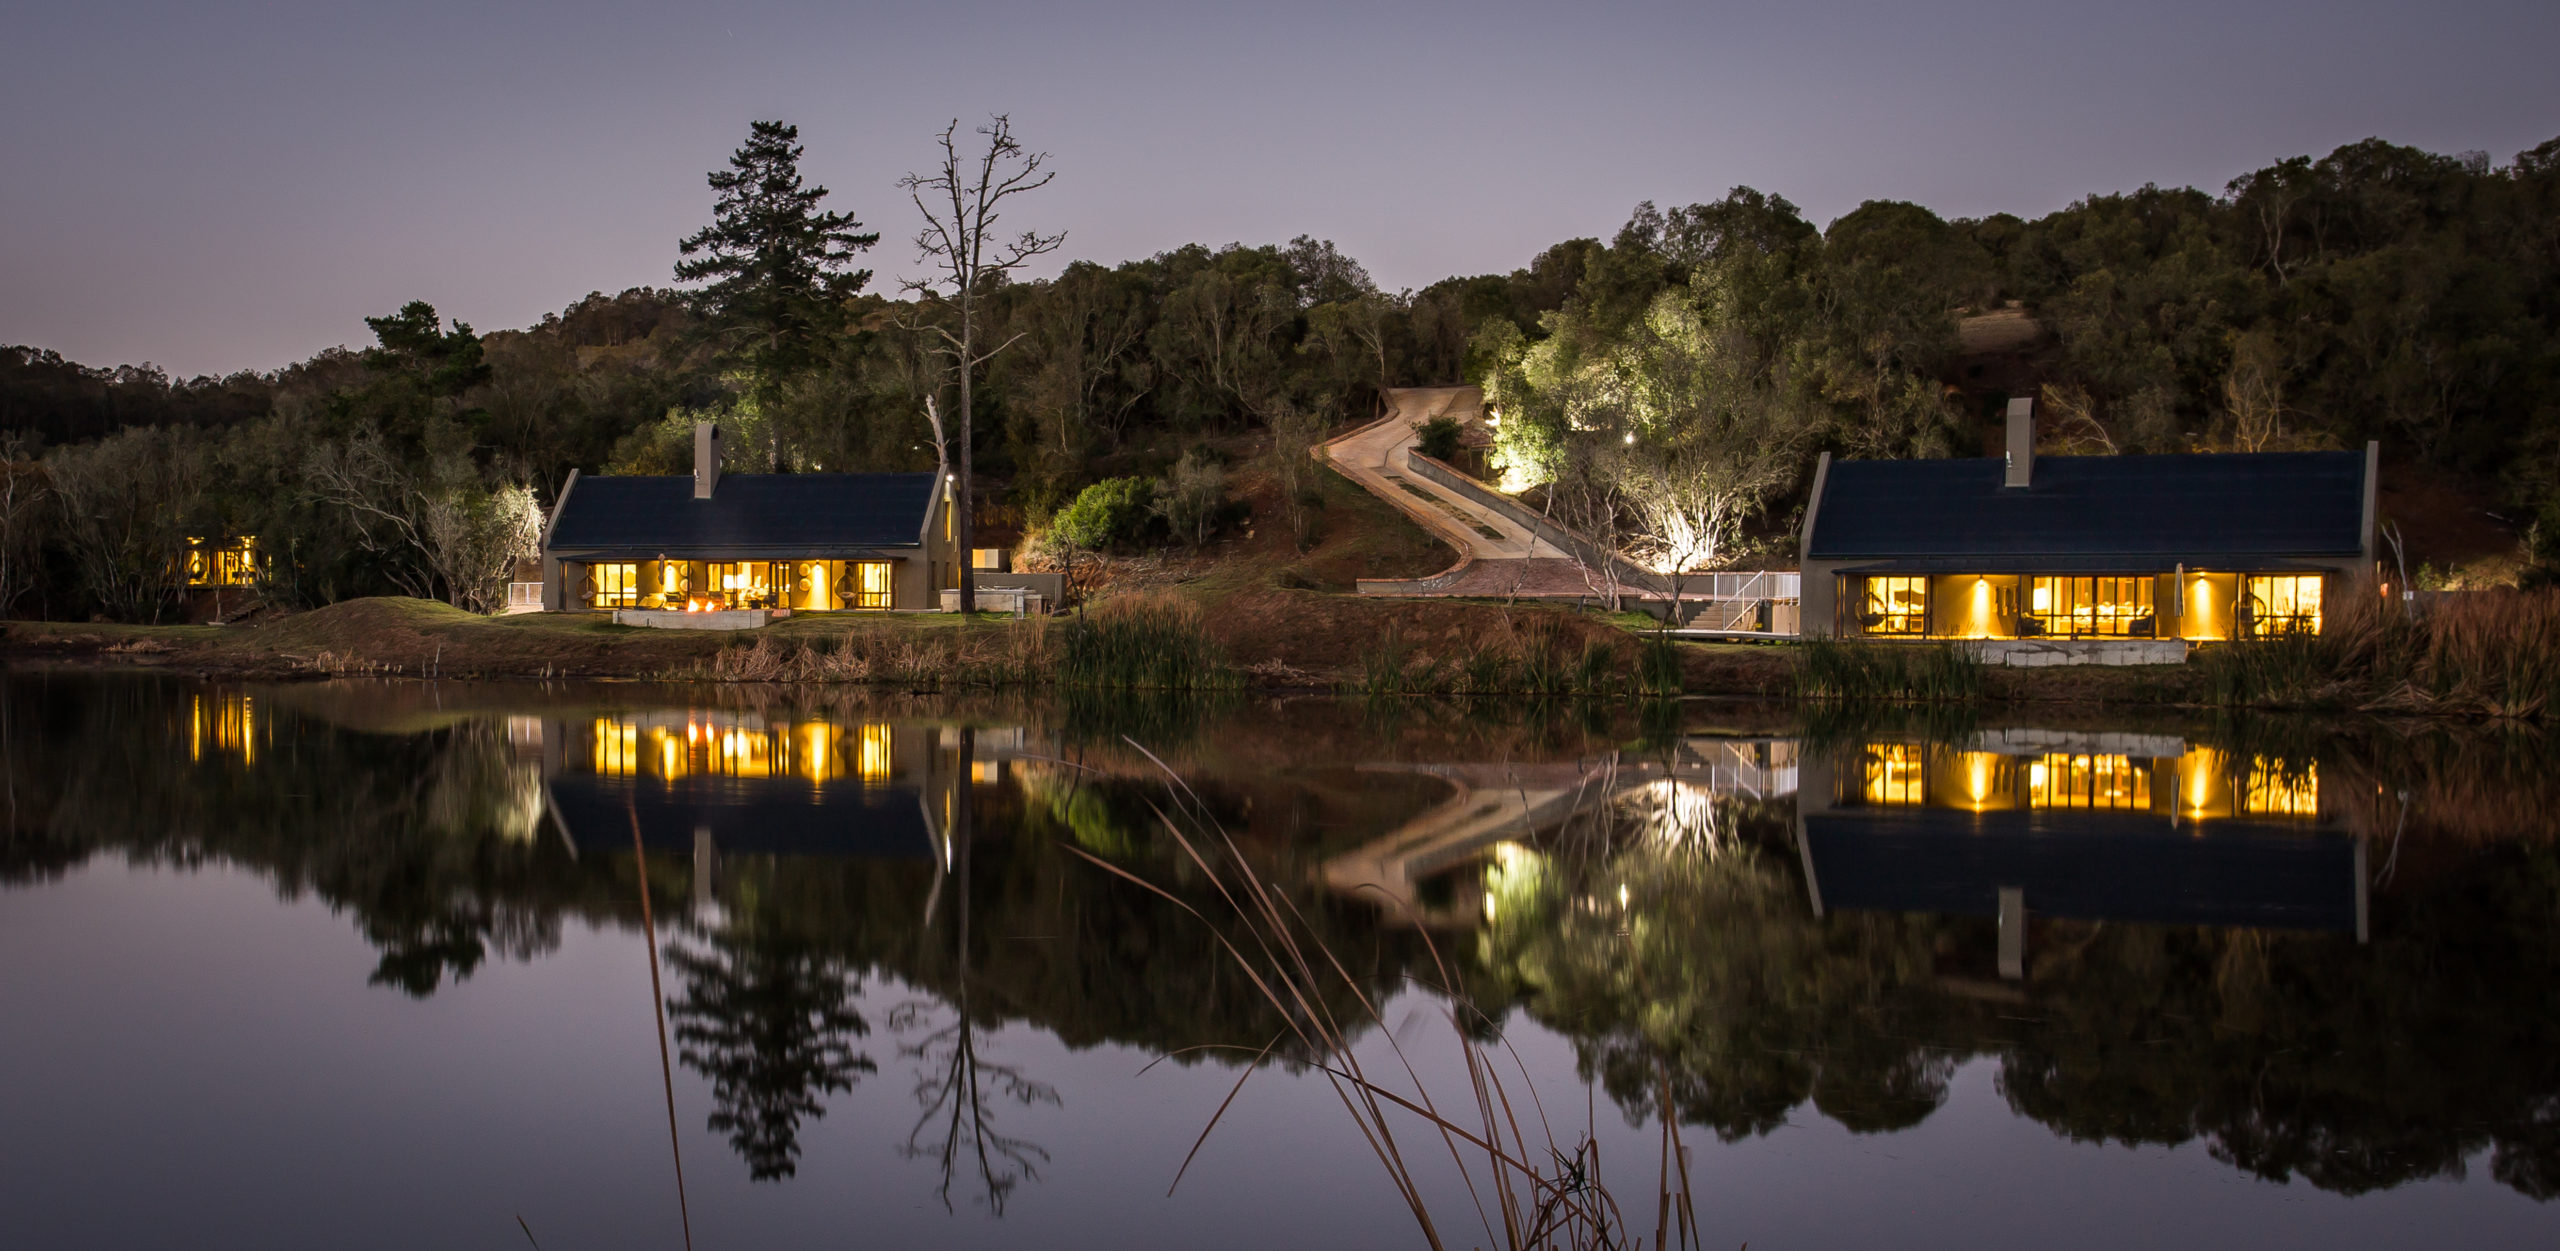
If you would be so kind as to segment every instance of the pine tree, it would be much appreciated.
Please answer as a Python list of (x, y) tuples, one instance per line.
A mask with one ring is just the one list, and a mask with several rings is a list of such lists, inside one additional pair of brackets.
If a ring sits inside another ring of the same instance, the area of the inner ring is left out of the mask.
[(727, 170), (710, 172), (708, 182), (717, 195), (713, 224), (680, 242), (675, 274), (680, 282), (710, 282), (694, 296), (695, 305), (744, 358), (761, 398), (769, 399), (782, 383), (811, 364), (825, 338), (837, 327), (844, 302), (862, 290), (872, 276), (869, 270), (852, 268), (855, 256), (878, 242), (877, 232), (864, 232), (854, 215), (823, 210), (826, 187), (804, 185), (798, 164), (803, 153), (796, 127), (779, 121), (756, 121), (746, 144), (733, 153)]

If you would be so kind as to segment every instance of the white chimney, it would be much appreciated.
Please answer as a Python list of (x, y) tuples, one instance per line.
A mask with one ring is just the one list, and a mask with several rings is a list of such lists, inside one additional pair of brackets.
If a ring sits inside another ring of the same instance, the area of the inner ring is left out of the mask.
[(695, 424), (695, 440), (694, 499), (707, 500), (712, 498), (720, 474), (721, 448), (719, 431), (715, 423), (704, 422)]
[(2035, 443), (2032, 397), (2010, 397), (2006, 412), (2006, 464), (2004, 487), (2025, 488), (2031, 484)]

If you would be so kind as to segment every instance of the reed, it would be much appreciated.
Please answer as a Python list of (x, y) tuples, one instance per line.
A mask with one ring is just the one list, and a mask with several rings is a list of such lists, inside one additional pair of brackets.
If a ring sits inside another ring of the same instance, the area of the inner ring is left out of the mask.
[(2206, 648), (2197, 657), (2210, 702), (2225, 707), (2336, 709), (2524, 720), (2560, 715), (2560, 591), (2460, 593), (2414, 605), (2359, 598), (2338, 606), (2319, 635), (2288, 636)]
[(1677, 645), (1666, 632), (1657, 631), (1647, 636), (1639, 648), (1636, 665), (1636, 687), (1641, 694), (1657, 699), (1676, 699), (1685, 693), (1683, 668)]
[[(1518, 1057), (1499, 1042), (1496, 1023), (1465, 1007), (1437, 944), (1431, 946), (1444, 1022), (1463, 1060), (1464, 1095), (1445, 1100), (1424, 1086), (1404, 1043), (1383, 1019), (1384, 1003), (1321, 938), (1289, 897), (1266, 880), (1184, 783), (1150, 753), (1167, 781), (1170, 805), (1156, 809), (1164, 831), (1237, 926), (1224, 929), (1170, 891), (1073, 845), (1066, 851), (1195, 915), (1285, 1025), (1261, 1047), (1225, 1047), (1252, 1057), (1185, 1157), (1184, 1172), (1251, 1076), (1278, 1054), (1321, 1074), (1410, 1213), (1425, 1243), (1437, 1251), (1451, 1245), (1407, 1151), (1427, 1143), (1455, 1163), (1489, 1241), (1510, 1251), (1594, 1251), (1642, 1246), (1602, 1177), (1596, 1141), (1586, 1132), (1568, 1149), (1558, 1143)], [(1351, 1044), (1360, 1035), (1375, 1035), (1405, 1079), (1372, 1068)], [(1420, 1127), (1420, 1144), (1399, 1132)], [(1516, 1096), (1505, 1069), (1519, 1074)], [(1680, 1200), (1686, 1210), (1685, 1159)]]
[(1133, 595), (1114, 598), (1061, 625), (1054, 674), (1060, 685), (1113, 690), (1225, 690), (1241, 686), (1241, 677), (1209, 636), (1199, 608), (1185, 601), (1164, 595)]
[(1970, 653), (1953, 644), (1881, 644), (1813, 638), (1795, 645), (1795, 685), (1797, 695), (1804, 700), (1910, 704), (1969, 704), (1981, 700), (1985, 689), (1985, 666)]

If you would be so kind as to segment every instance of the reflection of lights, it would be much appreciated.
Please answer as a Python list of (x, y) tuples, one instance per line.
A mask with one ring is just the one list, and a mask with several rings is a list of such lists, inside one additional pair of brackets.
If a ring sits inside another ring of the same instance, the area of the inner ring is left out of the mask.
[(888, 783), (892, 776), (890, 727), (884, 724), (868, 724), (861, 727), (858, 752), (858, 765), (861, 778), (866, 784)]
[(1880, 805), (1917, 805), (1923, 801), (1923, 751), (1913, 744), (1871, 744), (1863, 760), (1865, 802)]
[(600, 718), (593, 725), (593, 768), (596, 773), (606, 776), (633, 776), (638, 770), (639, 726)]
[(1641, 837), (1673, 847), (1693, 846), (1715, 851), (1723, 844), (1715, 793), (1710, 787), (1673, 779), (1657, 779), (1632, 790), (1623, 802), (1641, 827)]
[(245, 695), (220, 695), (208, 700), (199, 694), (190, 701), (190, 762), (201, 762), (209, 751), (217, 755), (236, 755), (244, 765), (255, 765), (257, 721), (252, 697)]
[(1990, 753), (1975, 752), (1967, 754), (1967, 790), (1972, 804), (1979, 809), (1990, 798), (1993, 762)]
[(1623, 909), (1629, 906), (1630, 896), (1630, 891), (1628, 886), (1622, 883), (1618, 886), (1617, 897), (1619, 906)]
[(2030, 807), (2041, 808), (2137, 810), (2150, 808), (2150, 770), (2147, 762), (2138, 764), (2128, 755), (2051, 753), (2032, 763), (2030, 770)]
[(2283, 761), (2259, 755), (2253, 759), (2246, 782), (2242, 807), (2249, 815), (2308, 817), (2317, 816), (2319, 807), (2318, 785), (2315, 763), (2305, 761), (2297, 772), (2289, 770)]

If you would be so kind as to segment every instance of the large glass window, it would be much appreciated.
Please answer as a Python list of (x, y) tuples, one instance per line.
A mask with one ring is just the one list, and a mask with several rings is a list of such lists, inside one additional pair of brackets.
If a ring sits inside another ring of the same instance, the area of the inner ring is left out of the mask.
[(639, 594), (639, 566), (631, 562), (607, 562), (588, 565), (589, 606), (599, 609), (633, 607), (637, 605)]
[(711, 589), (729, 607), (735, 609), (786, 607), (777, 596), (787, 592), (790, 585), (789, 565), (781, 562), (754, 561), (750, 562), (716, 562), (708, 566)]
[(2317, 633), (2321, 630), (2322, 576), (2317, 574), (2299, 575), (2254, 575), (2247, 579), (2248, 612), (2247, 623), (2252, 638), (2297, 633)]
[(183, 571), (185, 584), (192, 587), (233, 587), (250, 585), (255, 581), (258, 561), (255, 537), (242, 536), (225, 544), (210, 543), (200, 538), (189, 538)]
[(893, 562), (851, 562), (842, 590), (842, 602), (846, 607), (856, 609), (888, 609), (893, 607)]
[(2029, 608), (2022, 621), (2022, 633), (2072, 637), (2088, 636), (2149, 637), (2155, 635), (2154, 580), (2151, 576), (2103, 577), (2037, 577), (2032, 580)]
[(1871, 576), (1865, 579), (1865, 593), (1860, 619), (1864, 632), (1871, 635), (1920, 635), (1926, 627), (1927, 580), (1924, 576)]

